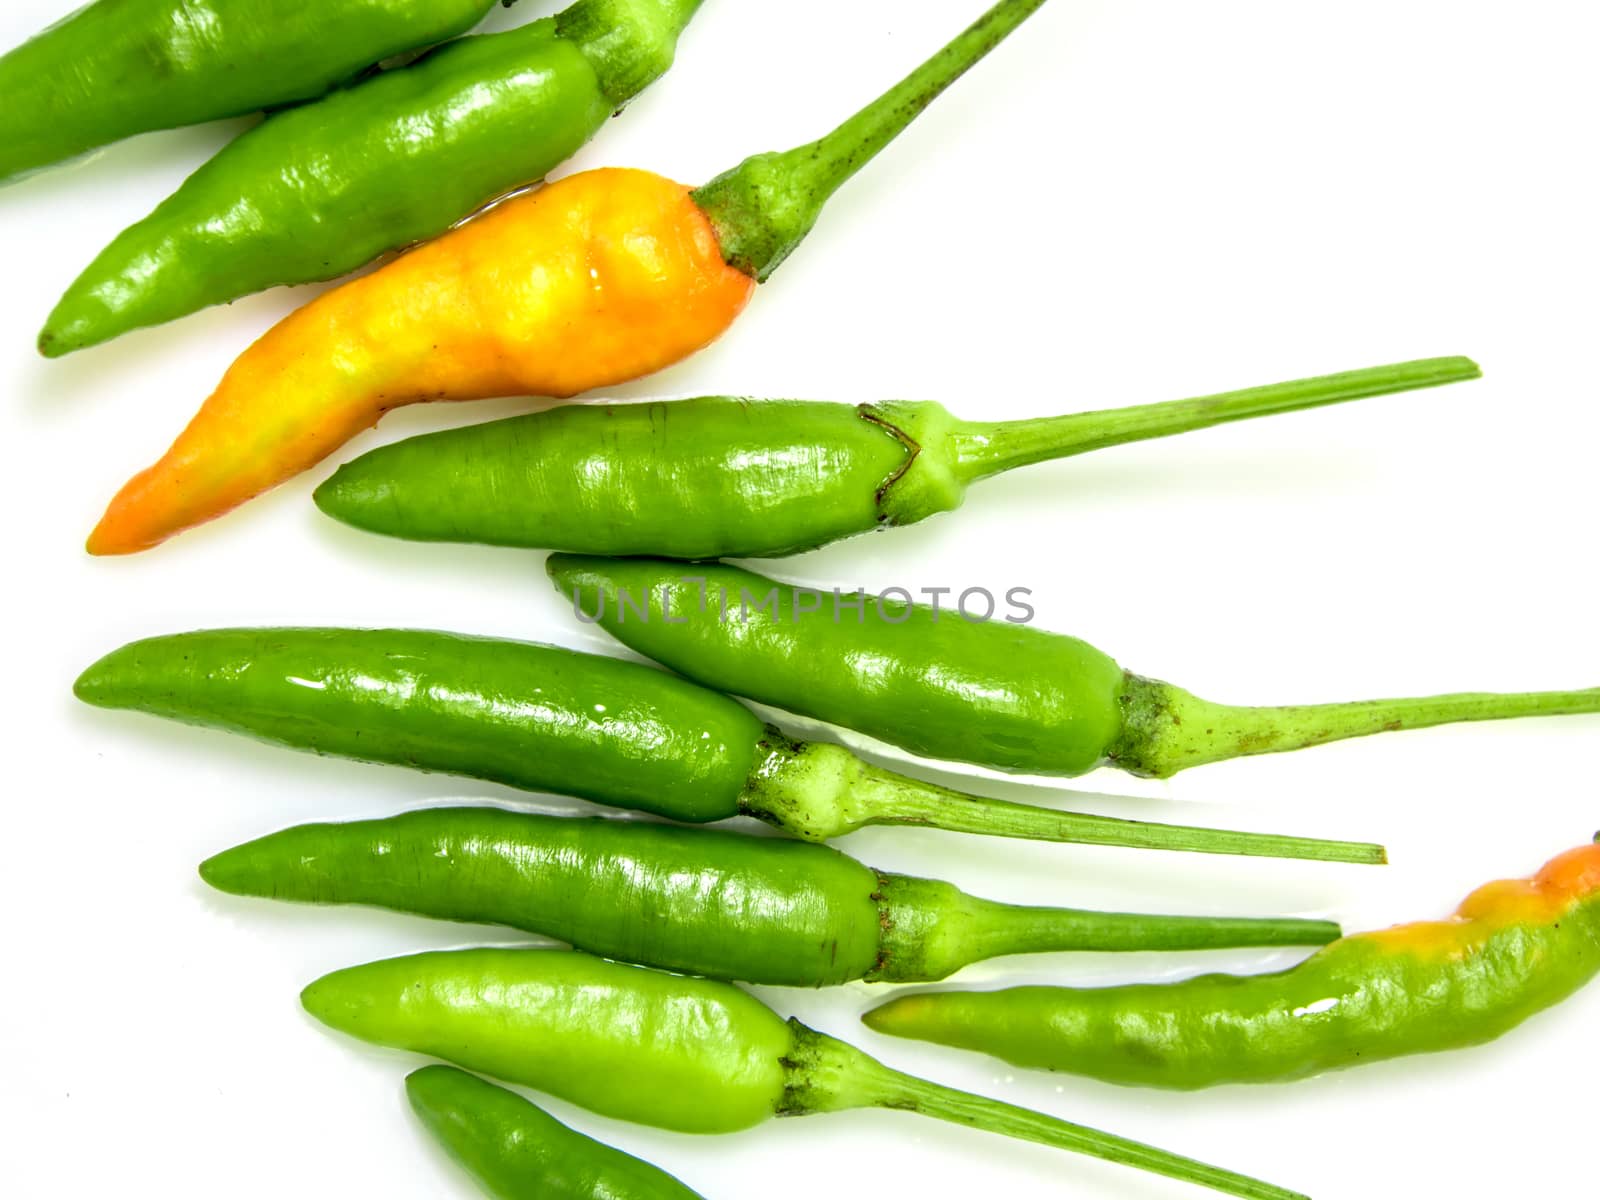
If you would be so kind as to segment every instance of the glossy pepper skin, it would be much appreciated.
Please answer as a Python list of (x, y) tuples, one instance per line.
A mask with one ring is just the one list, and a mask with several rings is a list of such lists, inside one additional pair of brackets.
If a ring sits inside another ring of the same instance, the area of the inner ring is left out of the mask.
[(704, 1200), (699, 1195), (661, 1169), (575, 1131), (519, 1095), (454, 1068), (434, 1064), (411, 1073), (406, 1080), (407, 1097), (421, 1122), (496, 1200)]
[(1476, 693), (1318, 705), (1249, 708), (1215, 704), (1170, 684), (1133, 674), (1084, 641), (1006, 620), (997, 602), (986, 621), (983, 598), (964, 616), (955, 597), (942, 608), (795, 586), (721, 563), (691, 564), (653, 559), (612, 559), (555, 554), (548, 561), (549, 574), (583, 620), (601, 625), (629, 647), (704, 685), (863, 732), (921, 754), (1019, 772), (1072, 776), (1106, 765), (1150, 777), (1166, 777), (1188, 767), (1248, 755), (1284, 751), (1367, 734), (1453, 722), (1600, 711), (1600, 689), (1520, 694)]
[(689, 559), (728, 554), (788, 554), (875, 527), (880, 520), (877, 494), (908, 465), (909, 449), (891, 427), (847, 405), (709, 398), (637, 405), (578, 405), (413, 439), (380, 449), (340, 468), (314, 495), (323, 512), (370, 531), (428, 541), (462, 541), (622, 555), (653, 553)]
[(474, 26), (497, 0), (125, 0), (96, 0), (0, 58), (0, 182), (143, 132), (189, 125), (317, 97), (382, 59), (451, 38)]
[(275, 115), (216, 154), (151, 214), (120, 234), (66, 291), (38, 339), (42, 353), (54, 357), (271, 287), (335, 278), (389, 252), (436, 236), (492, 199), (540, 179), (584, 145), (618, 109), (671, 66), (678, 36), (702, 0), (581, 0), (558, 16), (501, 33), (463, 38), (404, 68), (391, 70), (313, 103)]
[(762, 722), (736, 702), (645, 666), (544, 646), (421, 631), (272, 629), (211, 631), (132, 643), (92, 666), (76, 684), (79, 697), (105, 707), (133, 707), (170, 718), (221, 727), (324, 754), (398, 764), (494, 781), (527, 790), (557, 792), (697, 823), (737, 816), (740, 796), (760, 762)]
[(985, 993), (929, 993), (899, 997), (865, 1016), (866, 1024), (882, 1032), (983, 1051), (1022, 1066), (1078, 1073), (1121, 1084), (1190, 1089), (1223, 1084), (1283, 1081), (1403, 1055), (1453, 1049), (1487, 1042), (1570, 995), (1600, 972), (1600, 846), (1588, 845), (1554, 859), (1532, 879), (1492, 882), (1469, 897), (1452, 918), (1345, 937), (1286, 972), (1253, 976), (1209, 975), (1176, 983), (1092, 989), (1021, 988)]
[(1023, 465), (1247, 418), (1477, 377), (1477, 366), (1463, 357), (1418, 361), (1156, 405), (1022, 421), (960, 421), (935, 402), (894, 402), (858, 405), (716, 397), (645, 404), (566, 407), (413, 438), (368, 453), (341, 468), (314, 493), (321, 510), (361, 529), (417, 540), (475, 542), (613, 556), (652, 555), (689, 559), (786, 555), (879, 528), (910, 524), (959, 507), (971, 483)]
[(477, 1072), (553, 1095), (602, 1115), (686, 1133), (713, 1134), (743, 1131), (769, 1119), (874, 1107), (906, 1111), (1114, 1161), (1258, 1200), (1293, 1200), (1297, 1194), (1102, 1132), (900, 1074), (845, 1043), (783, 1018), (732, 984), (668, 974), (555, 950), (483, 949), (429, 953), (371, 963), (331, 973), (306, 987), (300, 999), (309, 1013), (328, 1026), (369, 1042), (435, 1056)]
[(550, 937), (603, 957), (718, 978), (764, 984), (821, 988), (854, 980), (919, 981), (942, 979), (974, 961), (1005, 954), (1059, 951), (1187, 950), (1248, 945), (1322, 945), (1340, 933), (1331, 922), (1293, 919), (1162, 916), (1009, 905), (970, 897), (948, 883), (877, 871), (827, 847), (795, 841), (635, 822), (541, 816), (489, 808), (423, 809), (380, 820), (294, 827), (225, 851), (201, 864), (200, 875), (212, 886), (230, 893), (323, 904), (366, 904), (453, 920), (505, 925)]
[(874, 767), (836, 744), (795, 742), (727, 697), (649, 667), (547, 646), (422, 631), (323, 629), (211, 630), (149, 639), (125, 645), (86, 669), (74, 686), (80, 700), (103, 707), (131, 709), (320, 753), (479, 778), (533, 791), (553, 791), (698, 824), (744, 815), (756, 817), (803, 839), (821, 841), (872, 824), (902, 824), (1042, 840), (1372, 863), (1385, 861), (1381, 846), (1150, 823), (1047, 809), (968, 795)]
[(243, 354), (162, 458), (123, 486), (88, 539), (88, 552), (99, 555), (139, 552), (223, 513), (314, 465), (394, 407), (417, 402), (525, 394), (562, 398), (653, 373), (685, 358), (720, 336), (746, 306), (756, 286), (802, 241), (829, 196), (953, 82), (1045, 1), (1000, 0), (985, 16), (890, 92), (821, 140), (785, 154), (758, 155), (697, 190), (645, 171), (608, 169), (583, 172), (507, 202), (368, 276), (325, 294), (279, 323)]

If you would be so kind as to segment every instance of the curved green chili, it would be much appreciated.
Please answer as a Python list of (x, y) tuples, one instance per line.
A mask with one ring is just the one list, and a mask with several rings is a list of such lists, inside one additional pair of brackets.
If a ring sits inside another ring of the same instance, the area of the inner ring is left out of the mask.
[(365, 1041), (433, 1055), (474, 1071), (546, 1092), (605, 1116), (683, 1132), (708, 1134), (738, 1132), (777, 1116), (800, 1116), (876, 1106), (904, 1111), (1089, 1155), (1257, 1200), (1293, 1200), (1295, 1193), (1131, 1141), (896, 1072), (853, 1047), (778, 1015), (729, 983), (677, 976), (557, 950), (486, 949), (430, 953), (371, 963), (326, 975), (304, 989), (301, 1002), (318, 1021)]
[(497, 0), (345, 0), (332, 4), (311, 0), (96, 0), (0, 58), (0, 182), (139, 133), (208, 121), (316, 97), (383, 59), (456, 36), (474, 26)]
[(1286, 972), (1253, 976), (1209, 975), (1176, 983), (1087, 989), (1032, 987), (985, 993), (925, 993), (898, 998), (865, 1015), (866, 1024), (881, 1032), (983, 1051), (1022, 1066), (1072, 1072), (1124, 1084), (1177, 1088), (1287, 1080), (1402, 1055), (1451, 1049), (1485, 1043), (1570, 995), (1600, 972), (1600, 846), (1590, 845), (1556, 858), (1532, 879), (1495, 882), (1474, 893), (1450, 920), (1420, 923), (1343, 938)]
[(571, 1129), (519, 1095), (454, 1068), (436, 1065), (414, 1071), (405, 1079), (408, 1098), (419, 1119), (459, 1163), (499, 1200), (700, 1200), (704, 1199), (661, 1169)]
[(94, 663), (74, 684), (78, 698), (100, 707), (133, 709), (319, 753), (484, 779), (526, 790), (555, 792), (698, 824), (751, 815), (807, 840), (824, 841), (870, 824), (903, 824), (1038, 840), (1374, 863), (1384, 861), (1381, 846), (1146, 823), (1050, 810), (969, 795), (871, 766), (836, 744), (795, 742), (732, 699), (646, 666), (542, 645), (422, 631), (323, 629), (246, 629), (197, 632), (133, 642)]
[(1253, 417), (1475, 378), (1480, 370), (1465, 357), (1410, 362), (1168, 403), (1029, 420), (983, 423), (958, 420), (937, 403), (911, 402), (859, 405), (714, 397), (650, 404), (572, 406), (421, 436), (379, 448), (339, 468), (314, 494), (321, 511), (361, 529), (418, 540), (475, 542), (616, 556), (645, 554), (690, 559), (772, 556), (794, 553), (877, 528), (910, 524), (961, 506), (968, 484), (1020, 466)]
[(1188, 767), (1248, 755), (1285, 751), (1380, 732), (1473, 720), (1600, 712), (1600, 689), (1520, 694), (1477, 693), (1306, 706), (1238, 707), (1207, 702), (1171, 684), (1133, 674), (1085, 642), (1015, 623), (988, 593), (953, 595), (944, 608), (789, 585), (731, 566), (642, 559), (617, 560), (556, 554), (548, 562), (549, 573), (583, 619), (600, 624), (626, 645), (705, 685), (859, 731), (925, 755), (1015, 771), (1071, 776), (1110, 765), (1143, 776), (1166, 777)]
[(830, 848), (803, 842), (629, 821), (541, 816), (487, 808), (452, 807), (412, 811), (388, 819), (294, 827), (225, 851), (200, 865), (206, 882), (229, 893), (322, 904), (366, 904), (447, 919), (508, 926), (551, 937), (603, 957), (718, 978), (762, 984), (816, 987), (854, 981), (921, 981), (942, 979), (973, 962), (1002, 955), (1060, 951), (1182, 950), (1265, 945), (1321, 945), (1340, 935), (1337, 924), (1318, 920), (1152, 915), (1018, 906), (974, 898), (941, 881), (876, 871)]
[(433, 237), (495, 197), (541, 178), (593, 137), (609, 117), (672, 65), (677, 38), (703, 0), (580, 0), (558, 16), (502, 33), (462, 38), (404, 69), (390, 70), (318, 102), (277, 114), (218, 153), (152, 213), (120, 234), (69, 287), (38, 338), (41, 351), (52, 358), (274, 286), (324, 280), (348, 273), (389, 251)]

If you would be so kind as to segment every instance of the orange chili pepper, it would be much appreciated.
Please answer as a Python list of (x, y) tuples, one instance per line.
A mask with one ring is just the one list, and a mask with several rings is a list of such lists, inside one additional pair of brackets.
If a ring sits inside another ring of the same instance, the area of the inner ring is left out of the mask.
[(719, 336), (747, 304), (756, 281), (723, 261), (715, 233), (684, 187), (644, 171), (604, 169), (585, 172), (519, 197), (373, 273), (326, 294), (290, 315), (243, 354), (165, 456), (122, 488), (88, 542), (90, 553), (111, 554), (147, 549), (175, 533), (221, 514), (321, 460), (395, 407), (435, 399), (463, 400), (522, 393), (563, 397), (656, 371), (693, 353)]
[(661, 370), (720, 337), (744, 308), (753, 292), (806, 236), (829, 197), (963, 73), (996, 46), (1046, 0), (1000, 0), (978, 21), (889, 92), (820, 140), (785, 153), (754, 156), (697, 191), (644, 171), (607, 169), (584, 172), (509, 201), (378, 271), (324, 295), (283, 320), (242, 355), (163, 458), (123, 486), (87, 542), (93, 555), (138, 552), (223, 513), (312, 466), (395, 407), (422, 401), (528, 393), (563, 398)]

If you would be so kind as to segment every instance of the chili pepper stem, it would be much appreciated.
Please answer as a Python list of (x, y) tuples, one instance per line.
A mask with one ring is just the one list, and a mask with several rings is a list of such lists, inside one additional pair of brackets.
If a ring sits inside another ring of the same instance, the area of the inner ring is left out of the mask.
[(1046, 0), (1000, 0), (980, 19), (886, 93), (820, 139), (788, 151), (755, 155), (692, 193), (693, 199), (711, 221), (727, 263), (763, 283), (811, 231), (829, 198), (921, 114), (947, 88), (1000, 43)]
[(801, 1115), (873, 1107), (907, 1111), (966, 1127), (1038, 1143), (1143, 1170), (1252, 1200), (1307, 1200), (1301, 1194), (1137, 1142), (987, 1098), (980, 1097), (895, 1071), (851, 1046), (791, 1020), (794, 1048), (785, 1060), (786, 1084), (782, 1115)]
[(1522, 693), (1461, 693), (1436, 696), (1280, 707), (1239, 707), (1212, 703), (1175, 686), (1129, 673), (1122, 700), (1125, 717), (1124, 735), (1107, 756), (1120, 767), (1137, 775), (1164, 778), (1190, 767), (1251, 755), (1282, 752), (1371, 734), (1464, 722), (1529, 717), (1600, 713), (1600, 688)]
[(1229, 422), (1335, 404), (1390, 393), (1433, 387), (1481, 377), (1479, 366), (1466, 357), (1445, 357), (1412, 361), (1175, 401), (1037, 419), (991, 423), (958, 423), (951, 432), (950, 463), (957, 478), (970, 482), (1018, 467), (1118, 445), (1164, 437)]
[(873, 825), (921, 826), (953, 832), (1075, 844), (1377, 865), (1387, 862), (1381, 845), (1138, 821), (1037, 807), (969, 794), (879, 768), (830, 743), (795, 742), (769, 726), (763, 742), (766, 758), (753, 772), (740, 800), (740, 811), (807, 840), (824, 841)]
[(1247, 947), (1325, 945), (1342, 935), (1337, 922), (1295, 918), (1254, 918), (1163, 915), (1017, 906), (969, 898), (966, 929), (985, 959), (1010, 954), (1074, 951), (1085, 952), (1176, 951)]
[(971, 483), (1016, 468), (1122, 444), (1159, 438), (1219, 424), (1477, 378), (1482, 372), (1469, 358), (1449, 357), (1413, 361), (1170, 402), (1007, 422), (972, 422), (956, 419), (940, 404), (923, 401), (896, 401), (860, 407), (859, 416), (883, 428), (905, 446), (911, 456), (901, 470), (879, 488), (876, 500), (881, 523), (905, 526), (960, 507)]
[(923, 825), (953, 832), (1078, 844), (1373, 865), (1387, 863), (1385, 847), (1371, 842), (1345, 841), (1150, 822), (1045, 808), (978, 796), (916, 781), (867, 766), (852, 798), (865, 815), (853, 828), (869, 825)]
[(943, 979), (972, 963), (1007, 955), (1058, 952), (1178, 951), (1255, 946), (1323, 946), (1342, 935), (1334, 922), (1293, 918), (1253, 918), (1124, 913), (1012, 905), (973, 897), (942, 881), (884, 873), (876, 892), (881, 930), (878, 963), (864, 978), (877, 982), (914, 982)]

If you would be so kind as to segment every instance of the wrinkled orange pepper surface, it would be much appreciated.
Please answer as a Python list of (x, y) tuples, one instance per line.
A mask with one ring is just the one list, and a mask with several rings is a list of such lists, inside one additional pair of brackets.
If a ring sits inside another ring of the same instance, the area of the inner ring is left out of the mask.
[(1531, 878), (1505, 879), (1487, 883), (1470, 894), (1451, 917), (1444, 920), (1414, 922), (1350, 936), (1389, 952), (1406, 953), (1438, 959), (1462, 959), (1481, 948), (1495, 933), (1515, 925), (1541, 926), (1556, 923), (1579, 905), (1593, 902), (1600, 893), (1600, 844), (1590, 844), (1568, 851), (1552, 860)]

